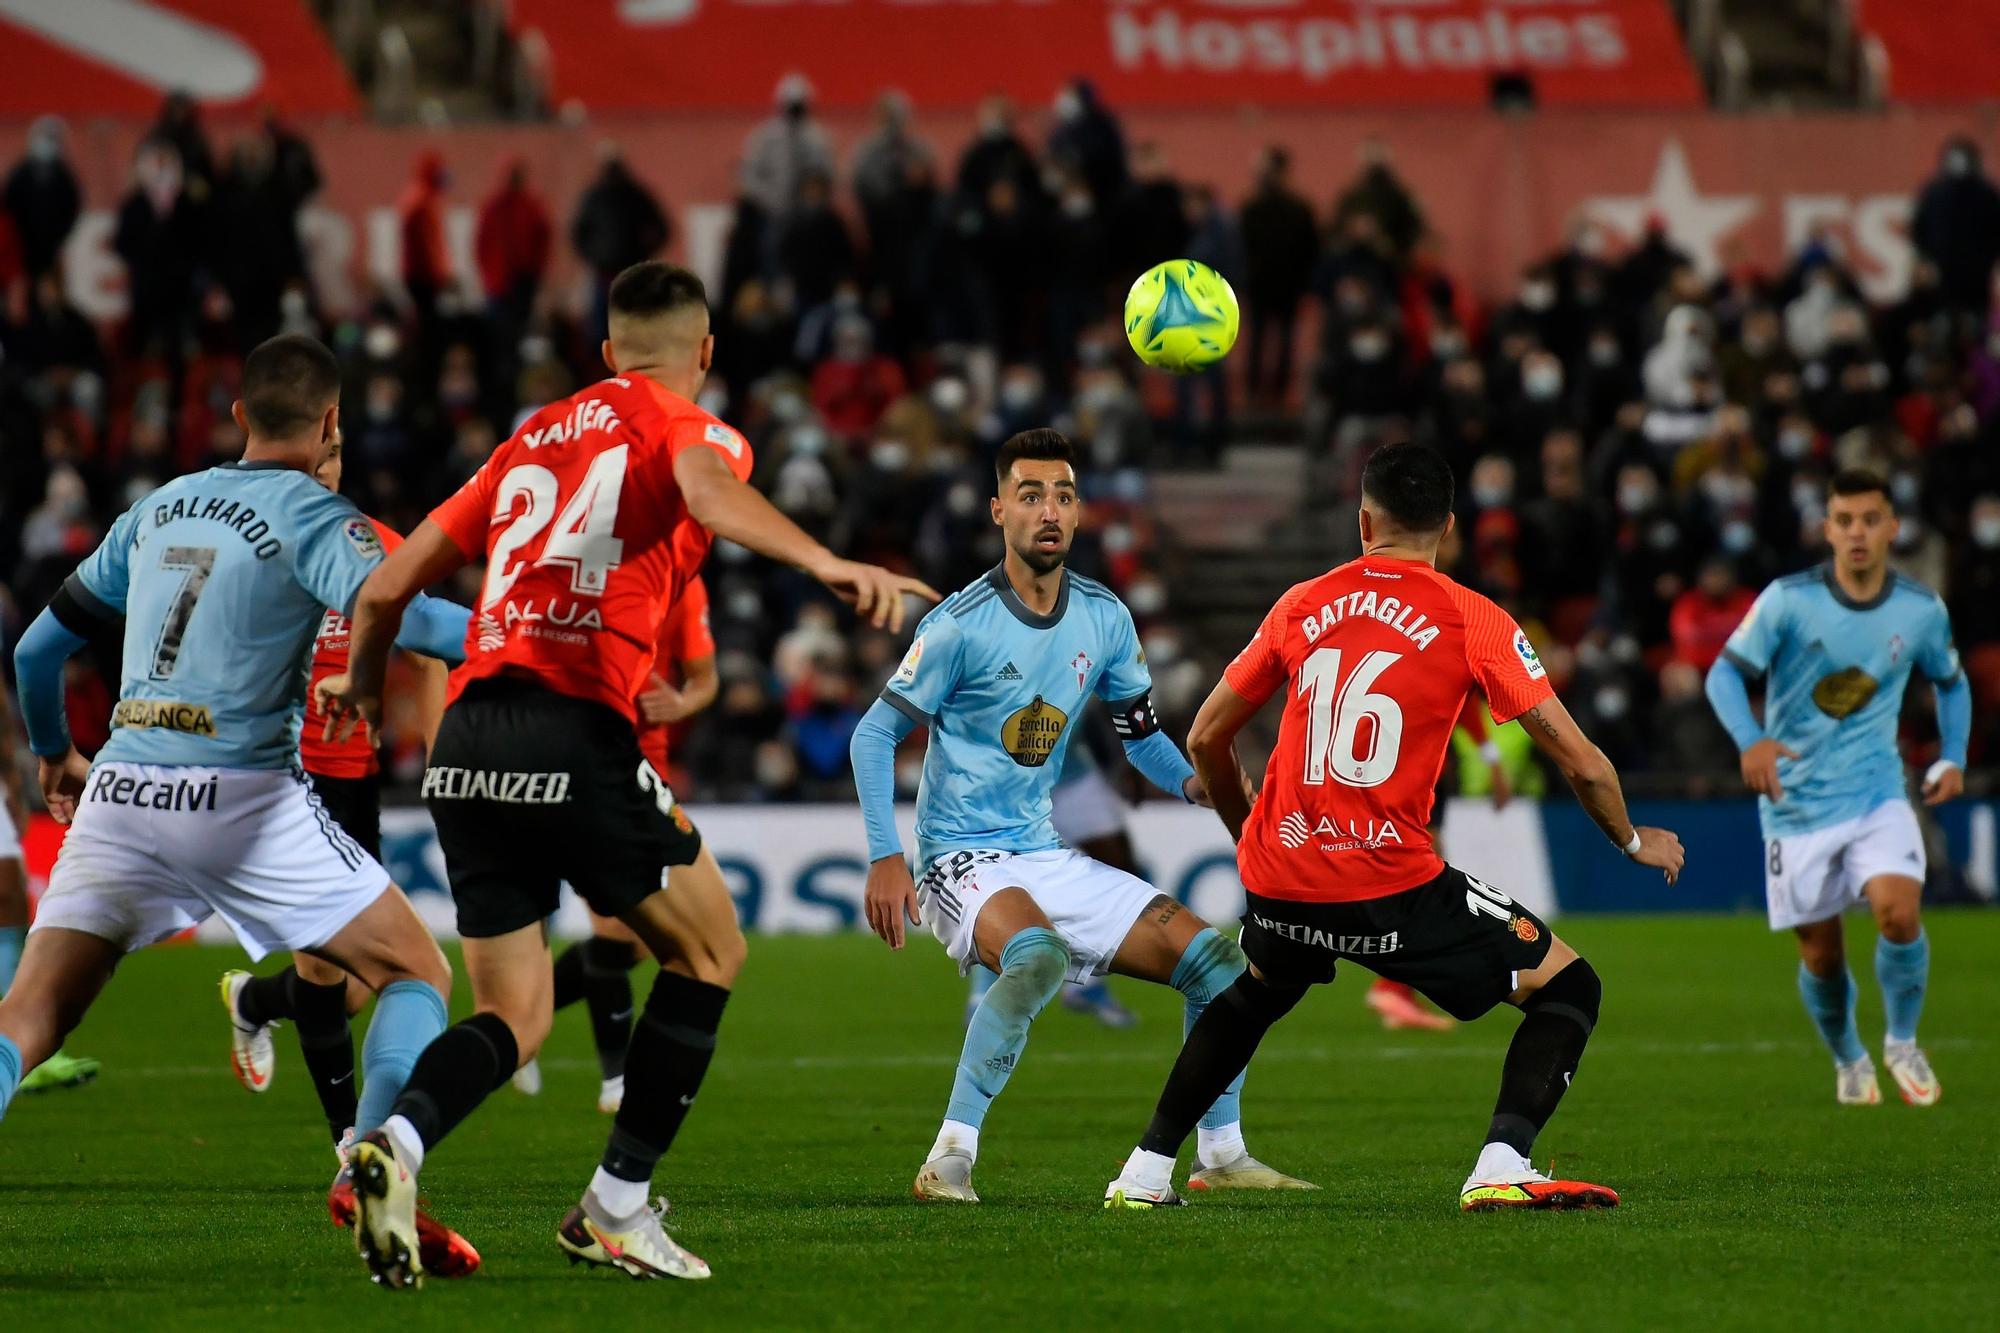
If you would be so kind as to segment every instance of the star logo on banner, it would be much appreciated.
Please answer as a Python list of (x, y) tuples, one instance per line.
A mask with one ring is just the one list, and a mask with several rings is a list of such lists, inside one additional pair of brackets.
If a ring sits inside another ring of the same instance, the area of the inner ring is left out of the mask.
[(1643, 236), (1648, 220), (1656, 215), (1664, 221), (1669, 238), (1690, 256), (1703, 277), (1712, 277), (1721, 270), (1720, 244), (1760, 210), (1758, 195), (1702, 195), (1694, 180), (1683, 148), (1678, 138), (1671, 138), (1663, 145), (1647, 194), (1640, 195), (1587, 197), (1583, 205), (1587, 215), (1635, 242)]

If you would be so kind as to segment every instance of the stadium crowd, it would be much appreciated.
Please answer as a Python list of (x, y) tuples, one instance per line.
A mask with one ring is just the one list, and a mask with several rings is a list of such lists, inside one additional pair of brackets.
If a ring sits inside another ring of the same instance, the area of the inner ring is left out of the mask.
[[(1378, 145), (1328, 208), (1297, 193), (1285, 148), (1271, 147), (1237, 206), (1214, 184), (1179, 179), (1163, 145), (1128, 145), (1114, 114), (1080, 83), (1059, 97), (1045, 143), (1030, 142), (1004, 99), (989, 99), (958, 162), (941, 162), (898, 94), (883, 96), (874, 128), (839, 162), (802, 81), (786, 80), (773, 115), (744, 144), (741, 190), (715, 305), (718, 361), (704, 400), (754, 441), (761, 481), (784, 510), (847, 554), (909, 565), (942, 590), (962, 586), (999, 557), (986, 509), (992, 450), (1015, 429), (1053, 422), (1082, 442), (1091, 512), (1075, 562), (1120, 590), (1139, 619), (1167, 713), (1184, 721), (1232, 644), (1198, 644), (1176, 617), (1146, 496), (1158, 468), (1217, 466), (1230, 439), (1302, 437), (1320, 500), (1345, 512), (1367, 449), (1395, 437), (1432, 442), (1459, 470), (1463, 552), (1455, 572), (1527, 623), (1573, 709), (1623, 768), (1668, 775), (1693, 790), (1734, 779), (1736, 757), (1701, 696), (1701, 674), (1764, 580), (1814, 561), (1822, 480), (1834, 467), (1865, 463), (1887, 476), (1904, 519), (1897, 567), (1946, 593), (1978, 699), (1975, 763), (2000, 737), (2000, 325), (1991, 324), (2000, 199), (1969, 143), (1948, 144), (1912, 220), (1919, 261), (1907, 296), (1871, 307), (1831, 234), (1818, 237), (1771, 272), (1740, 262), (1707, 279), (1658, 226), (1633, 246), (1583, 223), (1499, 304), (1484, 304), (1441, 264), (1417, 200)], [(234, 456), (241, 443), (228, 411), (242, 352), (281, 329), (325, 336), (345, 365), (346, 488), (363, 508), (404, 531), (473, 471), (521, 416), (593, 376), (604, 307), (569, 312), (548, 288), (558, 245), (601, 279), (673, 244), (673, 210), (611, 144), (571, 218), (555, 219), (523, 163), (509, 164), (478, 207), (474, 273), (456, 274), (444, 236), (445, 157), (424, 153), (399, 204), (403, 282), (356, 309), (327, 309), (309, 280), (296, 219), (321, 182), (309, 142), (273, 117), (217, 150), (192, 103), (173, 97), (136, 155), (129, 194), (113, 202), (132, 311), (116, 328), (93, 325), (65, 297), (59, 257), (84, 204), (57, 119), (39, 121), (0, 190), (0, 631), (10, 641), (124, 505), (173, 474)], [(710, 565), (722, 692), (677, 744), (678, 782), (705, 799), (848, 798), (847, 737), (902, 645), (854, 627), (806, 584), (724, 545)], [(1243, 347), (1225, 368), (1149, 395), (1115, 323), (1121, 282), (1153, 262), (1185, 254), (1230, 274), (1244, 303)], [(73, 665), (70, 714), (86, 751), (103, 740), (116, 664), (103, 655)], [(409, 781), (422, 763), (411, 737), (392, 734), (391, 774)]]

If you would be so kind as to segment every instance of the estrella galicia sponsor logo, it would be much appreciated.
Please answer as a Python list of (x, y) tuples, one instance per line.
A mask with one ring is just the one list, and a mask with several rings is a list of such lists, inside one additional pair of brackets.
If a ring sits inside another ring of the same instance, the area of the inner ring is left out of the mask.
[(449, 766), (432, 766), (425, 771), (420, 796), (426, 800), (480, 800), (508, 804), (560, 804), (567, 801), (571, 778), (569, 772), (530, 772), (472, 769)]
[(1360, 956), (1385, 954), (1398, 951), (1400, 947), (1399, 932), (1375, 935), (1341, 934), (1327, 931), (1301, 923), (1278, 921), (1253, 911), (1250, 919), (1261, 929), (1289, 941), (1343, 954)]
[(213, 774), (205, 778), (179, 777), (169, 780), (127, 773), (114, 767), (100, 766), (91, 773), (88, 801), (171, 812), (216, 810), (220, 778)]
[(120, 701), (114, 708), (111, 721), (112, 728), (155, 728), (208, 737), (216, 736), (212, 713), (208, 706), (168, 700), (146, 699), (129, 699)]

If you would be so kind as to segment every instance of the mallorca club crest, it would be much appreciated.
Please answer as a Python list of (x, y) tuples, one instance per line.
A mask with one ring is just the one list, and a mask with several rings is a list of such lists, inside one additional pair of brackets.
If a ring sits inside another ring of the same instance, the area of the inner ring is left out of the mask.
[(1516, 914), (1509, 921), (1510, 928), (1521, 942), (1532, 944), (1539, 939), (1539, 930), (1535, 922), (1527, 916)]
[(1085, 687), (1088, 673), (1094, 664), (1084, 651), (1080, 651), (1069, 664), (1077, 673), (1079, 691)]

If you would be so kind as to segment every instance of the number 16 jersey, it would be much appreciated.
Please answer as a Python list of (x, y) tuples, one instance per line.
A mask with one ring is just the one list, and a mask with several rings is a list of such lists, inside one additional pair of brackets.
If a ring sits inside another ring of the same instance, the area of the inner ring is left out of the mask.
[(710, 535), (689, 517), (672, 466), (684, 448), (714, 448), (738, 479), (748, 479), (753, 459), (745, 438), (708, 412), (641, 375), (604, 379), (531, 415), (463, 488), (429, 515), (471, 561), (487, 561), (482, 591), (469, 626), (466, 663), (452, 675), (451, 700), (472, 680), (505, 674), (530, 679), (557, 693), (602, 703), (636, 723), (635, 698), (647, 681), (660, 623), (707, 553)]
[(1365, 556), (1290, 589), (1274, 606), (1252, 641), (1226, 670), (1225, 680), (1240, 696), (1259, 706), (1282, 689), (1286, 698), (1278, 741), (1237, 853), (1244, 887), (1267, 898), (1312, 901), (1355, 901), (1386, 896), (1426, 883), (1444, 869), (1427, 830), (1436, 786), (1467, 693), (1477, 687), (1500, 723), (1513, 719), (1552, 695), (1552, 688), (1529, 640), (1504, 610), (1423, 562)]

